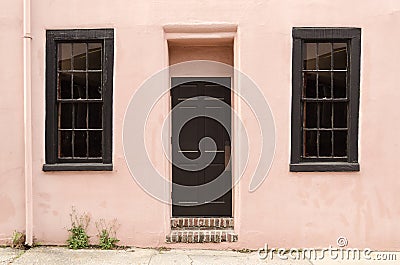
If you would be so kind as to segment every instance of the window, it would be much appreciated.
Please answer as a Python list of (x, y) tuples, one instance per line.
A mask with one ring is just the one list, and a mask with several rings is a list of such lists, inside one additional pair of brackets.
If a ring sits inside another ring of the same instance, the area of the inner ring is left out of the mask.
[(112, 98), (113, 76), (113, 38), (114, 33), (113, 29), (87, 29), (83, 30), (47, 30), (46, 51), (46, 163), (43, 167), (43, 171), (64, 170), (112, 170)]
[(292, 130), (291, 134), (292, 142), (290, 171), (359, 171), (358, 156), (358, 123), (359, 95), (361, 30), (357, 28), (293, 28), (293, 34), (292, 123)]

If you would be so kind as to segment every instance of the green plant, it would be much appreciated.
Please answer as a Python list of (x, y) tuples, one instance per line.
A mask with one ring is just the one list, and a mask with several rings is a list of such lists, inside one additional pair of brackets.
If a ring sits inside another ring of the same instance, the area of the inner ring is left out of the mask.
[(26, 235), (22, 232), (16, 231), (14, 231), (12, 238), (11, 247), (14, 248), (18, 248), (20, 249), (24, 247)]
[(112, 222), (108, 223), (103, 219), (100, 219), (100, 221), (96, 222), (96, 227), (98, 232), (99, 242), (99, 247), (102, 249), (107, 249), (105, 250), (117, 248), (117, 244), (120, 240), (116, 238), (116, 233), (117, 227), (115, 218)]
[(71, 227), (68, 231), (70, 232), (69, 238), (67, 240), (68, 247), (72, 249), (78, 249), (87, 248), (89, 245), (89, 237), (87, 234), (86, 230), (88, 226), (90, 221), (90, 216), (86, 213), (81, 214), (83, 215), (78, 215), (76, 212), (75, 208), (72, 208), (72, 213), (70, 214), (71, 222)]

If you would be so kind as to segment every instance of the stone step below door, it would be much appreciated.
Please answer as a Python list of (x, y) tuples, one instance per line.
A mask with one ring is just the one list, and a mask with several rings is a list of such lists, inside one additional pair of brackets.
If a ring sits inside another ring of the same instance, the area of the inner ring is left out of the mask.
[(233, 218), (227, 218), (223, 217), (219, 218), (189, 218), (186, 217), (182, 218), (171, 218), (171, 232), (166, 238), (166, 243), (209, 243), (232, 242), (236, 242), (238, 238), (234, 231), (234, 222)]

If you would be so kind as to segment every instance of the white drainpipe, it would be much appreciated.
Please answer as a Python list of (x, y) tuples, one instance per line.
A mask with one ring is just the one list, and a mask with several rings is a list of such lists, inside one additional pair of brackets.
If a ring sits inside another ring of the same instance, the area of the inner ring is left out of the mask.
[(24, 69), (24, 117), (24, 142), (25, 146), (24, 151), (24, 166), (25, 188), (25, 222), (26, 244), (31, 246), (33, 243), (33, 217), (32, 210), (33, 212), (32, 191), (32, 112), (31, 114), (32, 109), (31, 90), (32, 86), (31, 81), (31, 43), (32, 39), (31, 34), (31, 0), (23, 0), (23, 35), (24, 63), (23, 61)]

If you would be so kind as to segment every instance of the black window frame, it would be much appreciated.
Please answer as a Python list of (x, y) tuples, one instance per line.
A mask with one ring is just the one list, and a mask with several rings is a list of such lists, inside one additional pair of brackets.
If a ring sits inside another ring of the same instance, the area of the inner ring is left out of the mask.
[[(114, 46), (114, 29), (106, 28), (104, 29), (82, 29), (46, 30), (46, 105), (45, 138), (45, 159), (46, 163), (43, 166), (43, 171), (113, 171), (112, 156), (112, 141), (113, 91)], [(102, 159), (92, 161), (69, 161), (65, 162), (60, 160), (57, 155), (58, 147), (58, 124), (57, 95), (57, 44), (63, 42), (87, 42), (95, 41), (103, 43), (102, 58), (102, 63), (103, 67), (102, 76), (102, 87), (103, 109), (102, 124), (103, 128), (102, 141)]]
[[(291, 133), (291, 153), (290, 172), (313, 172), (336, 171), (359, 171), (360, 167), (358, 161), (358, 134), (359, 112), (360, 78), (361, 35), (361, 28), (333, 28), (297, 27), (292, 28), (293, 47), (292, 62), (292, 114), (291, 118), (292, 122)], [(328, 161), (303, 159), (301, 155), (303, 146), (302, 133), (302, 92), (303, 42), (321, 42), (325, 41), (332, 42), (347, 42), (350, 61), (347, 91), (349, 100), (347, 122), (348, 126), (347, 143), (347, 161), (334, 160)]]

